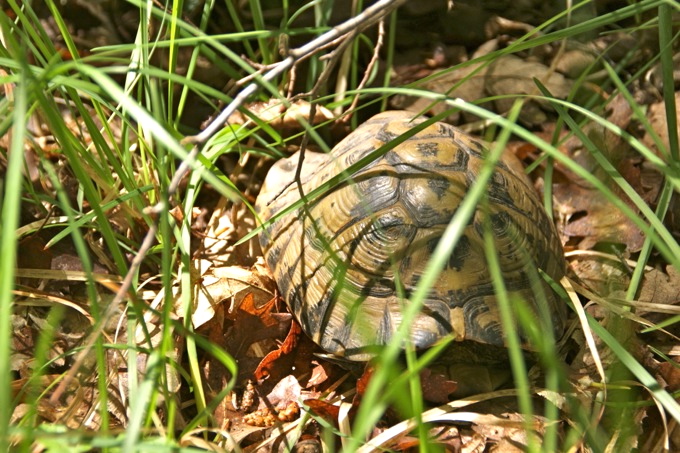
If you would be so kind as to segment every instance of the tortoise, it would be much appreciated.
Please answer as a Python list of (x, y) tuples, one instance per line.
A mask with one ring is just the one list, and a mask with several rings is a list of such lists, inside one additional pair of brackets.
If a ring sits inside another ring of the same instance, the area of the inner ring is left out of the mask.
[[(405, 111), (388, 111), (370, 118), (335, 146), (329, 154), (305, 152), (300, 184), (294, 181), (300, 153), (278, 161), (268, 173), (254, 207), (263, 223), (301, 199), (300, 191), (306, 194), (325, 184), (331, 187), (324, 194), (309, 199), (264, 228), (259, 238), (267, 265), (271, 269), (283, 298), (307, 335), (328, 353), (355, 361), (367, 361), (381, 345), (387, 344), (400, 324), (405, 307), (446, 227), (482, 168), (487, 151), (480, 142), (449, 124), (434, 122), (350, 175), (345, 170), (424, 121)], [(486, 261), (482, 233), (485, 225), (491, 225), (506, 289), (526, 301), (539, 319), (549, 318), (556, 336), (563, 332), (566, 308), (543, 278), (537, 277), (537, 267), (557, 282), (564, 274), (566, 267), (558, 234), (515, 155), (505, 154), (495, 167), (487, 189), (486, 207), (478, 206), (410, 328), (410, 340), (417, 349), (425, 349), (449, 334), (461, 343), (474, 346), (464, 360), (480, 360), (486, 347), (506, 349), (495, 293)], [(337, 179), (345, 180), (333, 186)]]

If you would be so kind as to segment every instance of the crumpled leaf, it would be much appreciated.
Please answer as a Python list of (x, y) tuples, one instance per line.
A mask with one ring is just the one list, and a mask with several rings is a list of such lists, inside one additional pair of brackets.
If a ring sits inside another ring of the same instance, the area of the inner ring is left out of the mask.
[(225, 301), (229, 302), (230, 312), (241, 305), (245, 297), (251, 297), (253, 305), (262, 305), (268, 302), (275, 290), (273, 283), (267, 276), (256, 272), (252, 269), (247, 269), (239, 266), (215, 267), (208, 260), (196, 260), (196, 274), (200, 276), (200, 284), (195, 295), (194, 306), (192, 313), (192, 323), (196, 329), (212, 318), (215, 312), (214, 306)]
[(595, 189), (580, 187), (574, 184), (556, 184), (554, 188), (556, 207), (565, 223), (560, 230), (564, 236), (579, 240), (577, 247), (581, 249), (589, 250), (599, 243), (611, 243), (624, 244), (630, 253), (639, 251), (644, 241), (643, 233), (621, 211), (616, 208)]
[(680, 365), (676, 363), (675, 364), (666, 362), (662, 362), (659, 366), (659, 372), (662, 377), (666, 383), (667, 387), (669, 391), (674, 392), (680, 390)]
[(457, 390), (458, 386), (456, 382), (439, 373), (433, 373), (431, 369), (424, 369), (420, 375), (420, 380), (423, 397), (427, 401), (438, 404), (446, 404), (449, 400), (449, 395)]
[(297, 322), (292, 322), (290, 329), (284, 341), (279, 348), (268, 353), (262, 360), (258, 366), (254, 374), (256, 379), (259, 381), (264, 379), (272, 374), (272, 370), (275, 365), (275, 362), (279, 361), (282, 357), (291, 353), (294, 349), (297, 343), (298, 337), (303, 333)]
[[(473, 424), (471, 429), (485, 438), (487, 442), (491, 439), (498, 446), (496, 451), (509, 452), (515, 452), (519, 453), (526, 450), (528, 440), (526, 431), (522, 425), (524, 421), (524, 416), (517, 413), (507, 413), (503, 414), (509, 422), (517, 422), (516, 424), (508, 423), (507, 425), (493, 424)], [(541, 436), (545, 431), (545, 425), (547, 420), (543, 417), (538, 416), (534, 416), (532, 421), (533, 435)]]
[[(288, 108), (278, 99), (271, 99), (265, 102), (260, 101), (251, 103), (245, 107), (249, 112), (260, 120), (276, 130), (283, 136), (289, 136), (304, 129), (302, 121), (310, 122), (311, 105), (308, 101), (302, 100), (295, 100)], [(333, 113), (322, 105), (317, 104), (313, 124), (316, 125), (334, 119)], [(235, 111), (228, 120), (230, 126), (247, 125), (256, 125), (253, 121), (238, 111)]]
[[(459, 98), (501, 112), (507, 112), (515, 101), (514, 95), (541, 94), (534, 80), (535, 78), (542, 82), (555, 98), (565, 98), (571, 90), (572, 81), (539, 62), (531, 61), (512, 55), (507, 55), (496, 59), (488, 66), (483, 63), (479, 63), (450, 70), (442, 71), (442, 76), (434, 78), (418, 85), (418, 87), (454, 98)], [(433, 103), (429, 99), (405, 96), (395, 96), (391, 103), (396, 107), (419, 113), (424, 110), (431, 114), (438, 114), (450, 107), (439, 102), (429, 109), (425, 109)], [(544, 125), (548, 118), (545, 112), (552, 110), (548, 103), (527, 99), (520, 114), (520, 122), (532, 126)], [(456, 112), (444, 120), (455, 125), (460, 122), (461, 116), (468, 121), (474, 119), (468, 114)], [(478, 100), (492, 96), (501, 96), (493, 101), (494, 107), (488, 103), (479, 103)], [(493, 50), (497, 43), (489, 42), (488, 49), (484, 48), (478, 54)]]
[[(541, 94), (534, 79), (539, 80), (553, 96), (559, 99), (566, 98), (572, 88), (572, 82), (562, 75), (543, 64), (513, 55), (506, 55), (494, 60), (489, 66), (485, 80), (485, 90), (489, 95), (502, 97), (494, 101), (498, 112), (508, 112), (515, 101), (514, 95), (536, 95)], [(545, 110), (552, 110), (548, 103), (530, 100), (523, 105), (520, 115), (520, 122), (533, 126), (540, 126), (548, 120)]]
[(325, 400), (315, 399), (308, 399), (303, 402), (311, 411), (314, 414), (322, 418), (329, 423), (330, 423), (337, 427), (338, 425), (339, 410), (339, 406), (332, 404)]
[[(556, 165), (556, 179), (558, 183), (552, 186), (561, 233), (572, 241), (578, 241), (575, 246), (580, 249), (591, 249), (600, 243), (624, 244), (627, 252), (632, 253), (640, 250), (644, 240), (643, 232), (598, 190), (570, 170), (560, 165)], [(602, 126), (590, 123), (584, 126), (583, 131), (609, 162), (642, 197), (646, 200), (648, 191), (655, 189), (644, 186), (642, 178), (640, 156), (632, 150), (626, 141)], [(588, 172), (604, 182), (607, 186), (625, 202), (628, 198), (578, 139), (575, 135), (564, 143), (561, 150)], [(609, 110), (607, 119), (622, 129), (626, 129), (630, 123), (631, 113), (630, 107), (622, 97), (617, 97), (608, 104)]]
[(292, 319), (291, 315), (286, 313), (275, 313), (277, 299), (273, 298), (263, 305), (258, 307), (253, 296), (247, 295), (237, 310), (233, 323), (233, 327), (228, 330), (225, 335), (226, 348), (237, 359), (244, 357), (251, 346), (258, 342), (283, 336), (288, 329)]
[(299, 406), (298, 401), (301, 399), (302, 389), (296, 377), (289, 375), (276, 384), (269, 394), (263, 397), (258, 410), (244, 417), (244, 423), (255, 426), (272, 426), (279, 422), (288, 422), (296, 419), (299, 415)]

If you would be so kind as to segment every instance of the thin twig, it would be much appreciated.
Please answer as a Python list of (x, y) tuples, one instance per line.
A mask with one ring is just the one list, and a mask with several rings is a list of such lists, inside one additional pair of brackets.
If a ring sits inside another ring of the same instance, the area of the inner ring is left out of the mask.
[[(364, 72), (364, 76), (358, 85), (356, 91), (360, 90), (367, 84), (374, 67), (379, 58), (379, 53), (383, 45), (384, 41), (385, 29), (384, 18), (380, 20), (378, 28), (378, 35), (373, 54)], [(352, 113), (356, 107), (359, 101), (359, 94), (357, 93), (354, 97), (349, 109), (347, 109), (350, 113), (343, 118), (342, 121), (347, 122), (351, 119)]]

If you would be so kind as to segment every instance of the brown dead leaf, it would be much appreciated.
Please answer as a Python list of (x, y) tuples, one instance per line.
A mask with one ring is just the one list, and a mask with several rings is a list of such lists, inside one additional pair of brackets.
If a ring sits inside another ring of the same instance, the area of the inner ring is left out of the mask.
[[(272, 299), (266, 304), (259, 306), (252, 295), (247, 294), (235, 314), (233, 321), (227, 318), (225, 305), (217, 305), (215, 309), (215, 316), (201, 328), (200, 332), (208, 337), (215, 344), (223, 345), (240, 364), (239, 371), (239, 379), (250, 375), (255, 365), (252, 358), (247, 355), (248, 351), (253, 344), (280, 334), (280, 316), (272, 312), (276, 304), (276, 300)], [(226, 368), (217, 360), (210, 356), (205, 359), (202, 369), (205, 377), (206, 394), (213, 396), (220, 392), (225, 388), (232, 377)], [(225, 397), (216, 407), (213, 415), (219, 426), (224, 427), (237, 415), (236, 410), (248, 410), (253, 403), (254, 389), (246, 383), (246, 390), (239, 405)], [(225, 330), (226, 323), (234, 324)], [(260, 424), (256, 426), (270, 426)]]
[(629, 283), (630, 270), (624, 264), (613, 259), (610, 260), (594, 257), (583, 256), (579, 258), (575, 258), (570, 261), (570, 267), (580, 281), (596, 294), (607, 298), (615, 292), (621, 291), (625, 291)]
[[(475, 424), (471, 427), (476, 433), (485, 438), (487, 442), (491, 441), (496, 444), (499, 452), (518, 453), (526, 451), (528, 439), (526, 431), (523, 426), (524, 420), (524, 416), (517, 413), (506, 413), (502, 415), (507, 419), (508, 424)], [(533, 430), (533, 434), (540, 436), (545, 432), (545, 427), (546, 419), (539, 416), (534, 416), (532, 424)]]
[(460, 432), (458, 427), (454, 426), (445, 426), (443, 427), (435, 427), (430, 432), (433, 439), (438, 443), (442, 445), (446, 448), (446, 451), (462, 451), (463, 446)]
[(680, 365), (677, 363), (662, 362), (659, 366), (659, 373), (666, 383), (668, 391), (675, 392), (680, 390)]
[(449, 395), (454, 392), (455, 392), (458, 387), (457, 383), (438, 373), (434, 373), (429, 369), (424, 369), (420, 375), (420, 380), (423, 397), (425, 400), (437, 404), (446, 404), (449, 400)]
[[(325, 420), (337, 427), (339, 422), (340, 412), (340, 407), (336, 405), (332, 404), (327, 401), (316, 398), (311, 398), (304, 401), (305, 405), (309, 407), (311, 411)], [(375, 369), (371, 366), (367, 364), (361, 377), (357, 380), (356, 387), (356, 392), (346, 416), (351, 420), (353, 420), (372, 375)]]
[[(198, 229), (197, 234), (204, 237), (195, 255), (195, 259), (208, 260), (216, 268), (225, 268), (233, 265), (244, 266), (252, 263), (252, 257), (261, 255), (258, 240), (254, 238), (237, 246), (234, 245), (238, 239), (253, 230), (256, 225), (255, 218), (245, 203), (234, 204), (225, 197), (219, 199), (217, 204), (213, 209), (207, 222), (207, 227), (198, 230), (203, 213), (198, 217), (199, 221), (193, 226)], [(243, 172), (253, 173), (254, 169), (245, 170), (248, 162), (244, 157), (244, 162), (240, 162), (229, 170), (233, 178), (238, 182)]]
[[(643, 143), (667, 161), (669, 154), (669, 135), (665, 105), (664, 101), (660, 101), (650, 105), (647, 115), (653, 130), (660, 139), (664, 149), (659, 149), (656, 145), (656, 143), (651, 136), (648, 132), (643, 139)], [(680, 92), (675, 92), (675, 98), (676, 110), (680, 112)], [(680, 116), (676, 126), (676, 130), (680, 130)]]
[(278, 299), (273, 298), (264, 305), (258, 307), (253, 296), (246, 295), (236, 312), (233, 321), (233, 325), (226, 334), (226, 342), (228, 350), (237, 358), (244, 356), (249, 348), (255, 343), (269, 339), (279, 338), (288, 330), (292, 317), (288, 314), (273, 313)]
[(676, 305), (680, 304), (680, 272), (672, 264), (665, 267), (665, 272), (659, 269), (650, 269), (645, 275), (638, 299), (639, 301), (661, 304)]
[[(677, 313), (680, 302), (680, 273), (673, 266), (669, 265), (665, 269), (653, 268), (647, 268), (636, 300), (630, 302), (637, 315), (642, 316), (649, 321), (657, 323)], [(601, 297), (624, 300), (626, 291), (630, 282), (631, 270), (635, 263), (622, 263), (618, 257), (611, 256), (607, 259), (605, 255), (586, 255), (573, 256), (570, 263), (571, 269), (581, 282), (591, 291)], [(675, 326), (668, 326), (669, 330)]]
[(407, 451), (411, 449), (416, 449), (421, 444), (420, 439), (410, 436), (404, 436), (397, 441), (394, 447), (394, 451)]
[(362, 375), (357, 381), (356, 389), (357, 391), (357, 397), (362, 397), (366, 390), (372, 376), (375, 370), (373, 366), (369, 364), (367, 364)]
[[(246, 110), (262, 122), (267, 124), (279, 132), (285, 137), (304, 130), (303, 123), (300, 121), (310, 122), (311, 105), (308, 101), (302, 100), (297, 100), (287, 109), (279, 99), (272, 99), (265, 102), (253, 102), (245, 107)], [(333, 113), (323, 106), (317, 104), (313, 124), (316, 125), (335, 119)], [(228, 119), (228, 123), (232, 126), (241, 125), (255, 125), (254, 121), (237, 111)]]
[[(196, 272), (200, 277), (200, 281), (195, 298), (195, 307), (192, 314), (192, 322), (195, 327), (199, 327), (214, 316), (215, 308), (218, 304), (228, 301), (230, 307), (228, 311), (233, 314), (235, 308), (241, 307), (246, 297), (250, 297), (249, 302), (253, 309), (258, 306), (265, 306), (270, 301), (275, 290), (272, 281), (258, 272), (238, 266), (214, 267), (210, 261), (198, 260), (196, 264)], [(251, 309), (246, 307), (246, 312)]]
[[(553, 186), (555, 208), (559, 214), (559, 229), (564, 236), (576, 242), (575, 247), (588, 250), (600, 243), (619, 244), (626, 246), (626, 253), (633, 253), (639, 250), (644, 240), (644, 236), (639, 228), (607, 199), (603, 194), (577, 175), (561, 165), (556, 165), (556, 179), (558, 183)], [(601, 126), (589, 123), (583, 129), (588, 137), (598, 149), (636, 191), (645, 199), (649, 198), (649, 192), (659, 189), (643, 183), (640, 158), (624, 140)], [(602, 181), (625, 202), (629, 201), (622, 191), (579, 140), (575, 136), (565, 141), (561, 150), (585, 170)], [(630, 121), (630, 106), (621, 98), (617, 97), (609, 103), (608, 119), (620, 127), (625, 128)]]
[(623, 244), (630, 253), (639, 251), (644, 241), (644, 236), (641, 230), (626, 216), (614, 206), (595, 189), (587, 188), (572, 184), (556, 184), (554, 188), (557, 209), (563, 222), (561, 229), (562, 235), (579, 241), (576, 247), (580, 249), (589, 250), (599, 243), (606, 243)]
[(266, 327), (272, 327), (279, 324), (279, 319), (274, 315), (273, 310), (276, 308), (277, 298), (271, 298), (265, 304), (258, 303), (252, 293), (247, 293), (243, 299), (237, 310), (237, 314), (245, 314), (259, 319), (262, 325)]
[[(665, 269), (651, 268), (645, 271), (641, 286), (636, 300), (632, 302), (635, 314), (654, 324), (659, 324), (680, 313), (680, 272), (671, 265), (667, 265)], [(677, 343), (677, 336), (680, 336), (680, 325), (676, 322), (665, 327), (665, 332), (656, 331), (646, 334), (647, 341), (652, 341), (659, 346), (663, 344), (673, 348)], [(625, 298), (625, 292), (622, 288), (618, 293), (613, 293), (611, 297)], [(629, 280), (627, 275), (624, 281)]]
[(275, 387), (265, 397), (267, 404), (272, 405), (279, 405), (282, 403), (287, 406), (291, 402), (298, 402), (302, 393), (302, 388), (296, 377), (292, 375), (289, 375), (279, 381)]
[(339, 411), (339, 407), (328, 402), (328, 401), (317, 399), (305, 399), (304, 403), (314, 414), (322, 418), (329, 423), (330, 423), (337, 427), (338, 423)]
[(46, 242), (41, 235), (36, 234), (25, 237), (18, 244), (18, 249), (22, 252), (17, 255), (17, 268), (42, 269), (52, 269), (52, 254), (50, 250), (45, 249)]
[[(485, 79), (485, 90), (487, 94), (501, 97), (495, 101), (497, 112), (508, 112), (515, 101), (514, 95), (532, 95), (541, 94), (534, 79), (539, 80), (553, 96), (559, 99), (566, 98), (571, 90), (572, 82), (542, 63), (532, 61), (513, 55), (506, 55), (496, 59), (490, 64)], [(544, 111), (553, 109), (546, 103), (531, 100), (525, 103), (520, 114), (520, 121), (531, 126), (539, 126), (547, 122), (548, 118)]]
[(315, 363), (312, 370), (312, 374), (311, 378), (307, 382), (306, 388), (311, 388), (316, 387), (328, 381), (330, 374), (328, 369), (327, 371), (327, 367), (331, 366), (329, 363), (325, 362)]
[[(207, 356), (204, 360), (201, 367), (204, 379), (201, 380), (204, 387), (205, 394), (213, 398), (227, 386), (232, 376), (223, 364), (212, 356)], [(221, 305), (216, 308), (216, 315), (204, 325), (201, 331), (213, 343), (218, 345), (223, 344), (224, 318), (224, 309)], [(224, 428), (232, 417), (233, 408), (229, 404), (228, 398), (224, 398), (216, 405), (213, 415), (218, 426)]]
[(299, 337), (302, 333), (300, 326), (295, 322), (291, 322), (289, 331), (284, 341), (279, 348), (268, 353), (262, 360), (258, 366), (254, 374), (256, 380), (261, 381), (271, 375), (277, 361), (281, 360), (283, 357), (291, 354), (295, 348)]

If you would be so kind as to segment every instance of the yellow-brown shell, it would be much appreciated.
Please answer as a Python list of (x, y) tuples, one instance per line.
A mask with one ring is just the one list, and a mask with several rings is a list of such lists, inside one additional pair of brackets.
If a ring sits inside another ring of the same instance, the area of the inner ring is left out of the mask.
[[(484, 164), (485, 149), (479, 142), (449, 124), (435, 123), (412, 136), (319, 197), (277, 220), (259, 235), (267, 264), (275, 276), (280, 292), (307, 335), (328, 352), (354, 360), (367, 360), (373, 347), (386, 344), (400, 324), (405, 304), (418, 282), (442, 234)], [(504, 344), (493, 285), (487, 268), (482, 235), (484, 218), (489, 215), (506, 289), (528, 301), (537, 313), (549, 313), (556, 333), (563, 328), (565, 308), (545, 283), (540, 297), (530, 288), (538, 267), (555, 280), (561, 279), (565, 269), (562, 247), (552, 222), (513, 155), (500, 161), (489, 183), (486, 208), (478, 207), (410, 330), (412, 344), (421, 349), (452, 333), (458, 339), (499, 346)], [(302, 175), (302, 190), (307, 194), (422, 121), (407, 112), (393, 111), (376, 115), (339, 143), (329, 155), (306, 153)], [(268, 176), (255, 206), (263, 222), (300, 199), (299, 187), (293, 181), (299, 155), (275, 163)]]

